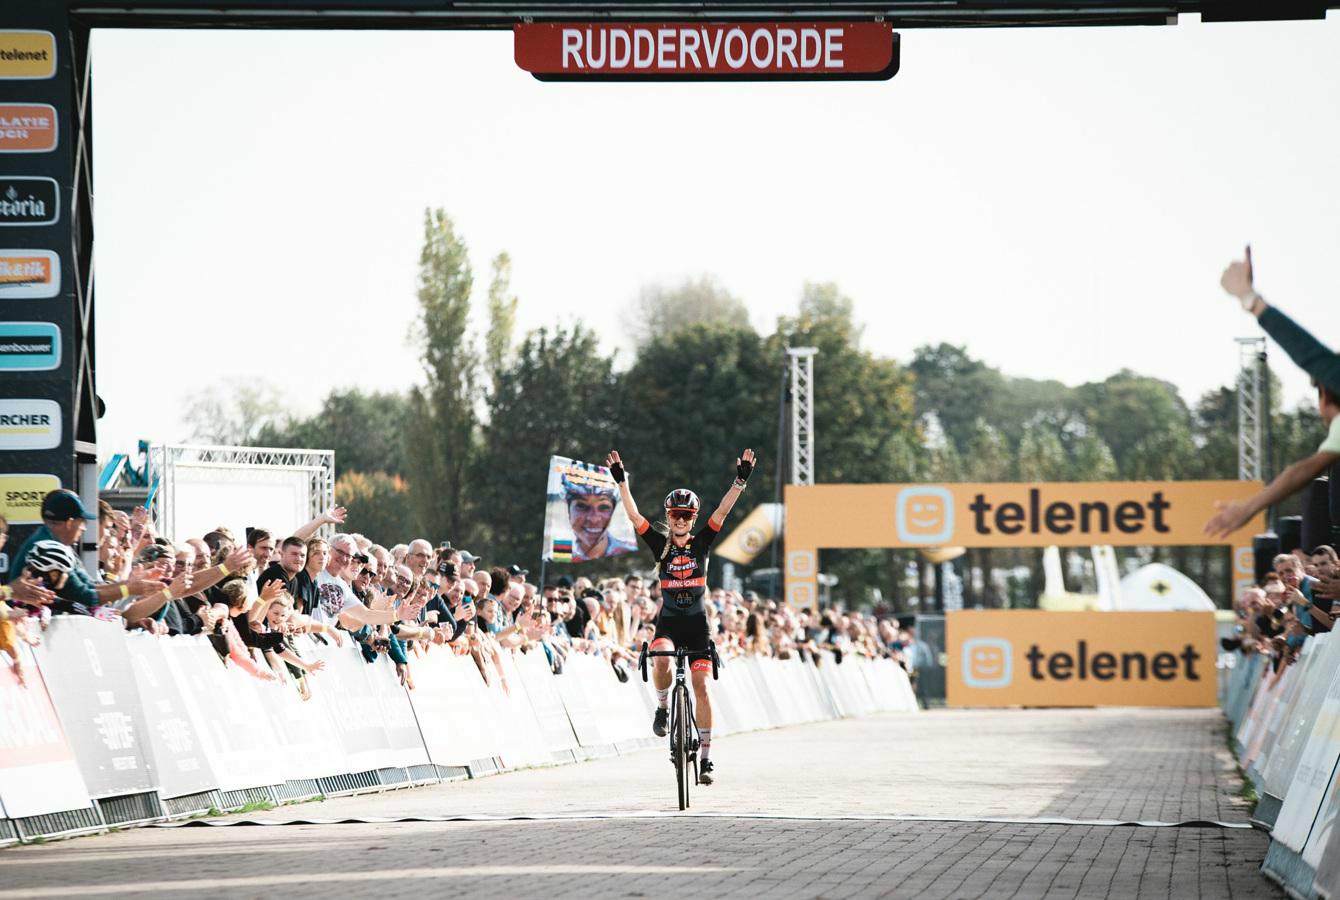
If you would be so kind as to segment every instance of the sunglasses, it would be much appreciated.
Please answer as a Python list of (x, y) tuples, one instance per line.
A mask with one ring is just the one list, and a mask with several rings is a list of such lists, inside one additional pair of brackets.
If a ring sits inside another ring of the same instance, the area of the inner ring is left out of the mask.
[(696, 516), (696, 512), (691, 510), (672, 509), (668, 511), (668, 517), (673, 520), (682, 521), (690, 521)]

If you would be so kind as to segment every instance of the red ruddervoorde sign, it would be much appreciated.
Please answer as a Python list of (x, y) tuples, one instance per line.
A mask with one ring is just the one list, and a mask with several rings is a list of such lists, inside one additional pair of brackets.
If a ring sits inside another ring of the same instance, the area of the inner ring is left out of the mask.
[(517, 65), (539, 78), (622, 79), (632, 78), (671, 79), (716, 78), (889, 78), (897, 71), (896, 38), (889, 23), (851, 22), (687, 23), (548, 23), (518, 24), (514, 31), (514, 54)]

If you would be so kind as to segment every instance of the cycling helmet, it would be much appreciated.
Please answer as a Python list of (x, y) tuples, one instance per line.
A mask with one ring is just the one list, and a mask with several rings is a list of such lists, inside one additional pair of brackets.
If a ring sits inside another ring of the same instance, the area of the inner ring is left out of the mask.
[(70, 547), (56, 540), (45, 540), (35, 543), (26, 557), (25, 566), (36, 572), (41, 573), (54, 571), (69, 574), (79, 565), (78, 561)]
[(676, 510), (686, 510), (697, 514), (700, 509), (700, 502), (698, 497), (693, 491), (686, 489), (676, 489), (666, 496), (664, 506), (667, 511)]
[(588, 466), (592, 475), (585, 477), (578, 475), (574, 478), (572, 473), (564, 472), (561, 477), (561, 486), (564, 493), (565, 500), (570, 501), (583, 497), (607, 497), (617, 503), (619, 497), (617, 485), (611, 480), (601, 480), (601, 473), (593, 466)]

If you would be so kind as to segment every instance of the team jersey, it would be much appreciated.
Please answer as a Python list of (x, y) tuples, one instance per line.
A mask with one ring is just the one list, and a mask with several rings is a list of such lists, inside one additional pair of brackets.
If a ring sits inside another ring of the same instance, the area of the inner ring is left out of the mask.
[(706, 591), (706, 576), (711, 548), (719, 533), (719, 529), (711, 519), (684, 547), (672, 546), (667, 548), (670, 537), (650, 527), (650, 522), (644, 519), (639, 534), (658, 562), (662, 603), (660, 617), (701, 615), (705, 612), (703, 601)]

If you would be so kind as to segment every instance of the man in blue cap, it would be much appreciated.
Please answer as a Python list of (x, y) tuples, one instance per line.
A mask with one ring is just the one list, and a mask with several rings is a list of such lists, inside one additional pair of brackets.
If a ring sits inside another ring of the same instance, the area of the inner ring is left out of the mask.
[[(41, 510), (43, 525), (32, 534), (17, 552), (9, 568), (9, 577), (15, 578), (24, 571), (25, 561), (33, 546), (41, 541), (55, 540), (77, 549), (88, 521), (97, 519), (97, 515), (87, 512), (77, 494), (63, 489), (50, 491), (43, 499)], [(52, 606), (53, 613), (80, 612), (130, 597), (161, 592), (165, 586), (157, 580), (133, 578), (124, 583), (95, 584), (81, 564), (73, 569), (64, 585), (56, 592), (58, 599)]]

